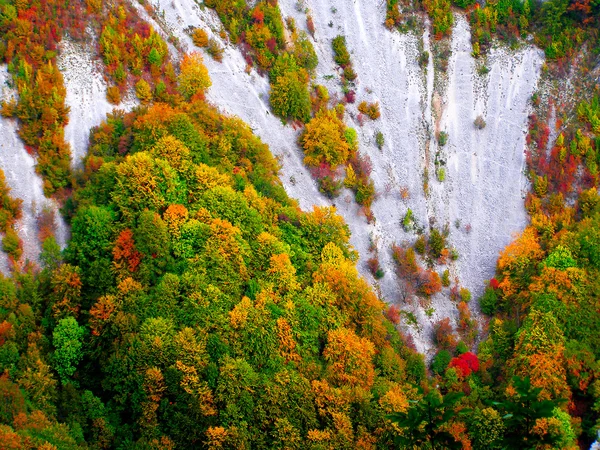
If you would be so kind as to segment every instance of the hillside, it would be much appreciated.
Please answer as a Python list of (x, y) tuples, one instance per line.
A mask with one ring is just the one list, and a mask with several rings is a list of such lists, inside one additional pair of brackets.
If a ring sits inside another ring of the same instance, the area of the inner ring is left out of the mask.
[(8, 448), (588, 448), (597, 429), (600, 406), (599, 207), (599, 6), (592, 2), (502, 2), (486, 5), (467, 1), (377, 2), (341, 0), (219, 1), (79, 2), (1, 1), (2, 106), (1, 133), (3, 272), (0, 318), (0, 387), (6, 402), (0, 413), (0, 441)]

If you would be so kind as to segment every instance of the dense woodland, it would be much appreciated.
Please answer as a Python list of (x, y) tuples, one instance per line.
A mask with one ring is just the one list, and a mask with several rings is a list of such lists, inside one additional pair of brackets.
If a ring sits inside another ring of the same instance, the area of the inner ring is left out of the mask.
[[(600, 94), (596, 85), (583, 93), (549, 153), (547, 119), (536, 112), (530, 118), (527, 160), (532, 189), (525, 203), (532, 223), (500, 254), (496, 274), (479, 300), (457, 285), (450, 291), (459, 311), (459, 324), (441, 320), (435, 327), (436, 354), (429, 365), (414, 349), (410, 336), (398, 332), (402, 305), (385, 305), (358, 272), (347, 226), (331, 207), (305, 212), (286, 193), (278, 178), (278, 164), (268, 149), (240, 119), (223, 116), (203, 96), (212, 83), (200, 52), (172, 62), (167, 43), (124, 2), (0, 1), (0, 55), (6, 61), (18, 96), (3, 105), (3, 115), (19, 120), (20, 136), (37, 161), (47, 192), (60, 200), (72, 234), (66, 249), (58, 248), (49, 218), (39, 219), (40, 266), (18, 264), (22, 248), (14, 227), (22, 212), (0, 172), (0, 226), (3, 248), (15, 263), (12, 277), (0, 277), (0, 449), (176, 449), (316, 449), (566, 449), (587, 448), (600, 424), (600, 198), (597, 190), (600, 159)], [(334, 38), (332, 48), (344, 96), (336, 104), (323, 86), (310, 84), (318, 61), (309, 36), (315, 32), (311, 14), (306, 15), (308, 34), (282, 18), (276, 1), (260, 1), (251, 7), (243, 0), (205, 1), (216, 10), (231, 42), (271, 81), (270, 105), (276, 115), (302, 129), (298, 143), (323, 193), (335, 198), (343, 186), (352, 189), (367, 218), (375, 194), (369, 157), (359, 152), (356, 131), (344, 124), (346, 109), (355, 102), (355, 74), (344, 36)], [(454, 7), (466, 8), (473, 28), (473, 55), (482, 57), (494, 36), (512, 43), (529, 32), (546, 52), (550, 76), (568, 66), (579, 42), (598, 54), (599, 2), (552, 0), (541, 5), (516, 0), (491, 3), (454, 2)], [(98, 35), (97, 56), (105, 64), (109, 99), (116, 104), (132, 90), (142, 104), (130, 113), (116, 111), (92, 132), (83, 170), (71, 175), (63, 128), (69, 116), (56, 56), (61, 38), (84, 39), (87, 25)], [(449, 286), (448, 272), (435, 270), (457, 256), (447, 244), (445, 229), (430, 228), (410, 247), (395, 246), (392, 250), (398, 273), (413, 294), (425, 299)], [(434, 0), (411, 4), (388, 0), (385, 26), (405, 33), (422, 7), (430, 16), (436, 38), (442, 42), (452, 30), (452, 3)], [(201, 28), (191, 31), (194, 43), (219, 61), (222, 50)], [(468, 304), (477, 301), (487, 318), (480, 341)], [(361, 120), (378, 120), (380, 106), (360, 101)], [(416, 226), (410, 209), (402, 223), (406, 230)], [(375, 257), (369, 264), (375, 276), (382, 276)]]

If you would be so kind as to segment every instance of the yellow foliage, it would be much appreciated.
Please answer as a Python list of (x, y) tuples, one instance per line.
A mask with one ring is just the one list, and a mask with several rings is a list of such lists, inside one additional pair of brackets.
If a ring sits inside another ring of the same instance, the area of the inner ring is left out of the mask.
[(197, 403), (197, 406), (201, 414), (205, 416), (215, 416), (218, 412), (215, 406), (212, 392), (207, 383), (200, 378), (195, 367), (191, 366), (187, 366), (180, 361), (176, 361), (176, 367), (183, 375), (180, 385), (184, 391), (193, 397)]
[(189, 166), (190, 162), (190, 151), (183, 143), (176, 138), (170, 135), (168, 135), (160, 139), (154, 146), (151, 151), (151, 154), (156, 157), (166, 160), (170, 166), (181, 172)]
[(197, 166), (196, 171), (196, 181), (198, 189), (202, 191), (211, 189), (218, 186), (231, 186), (232, 183), (229, 175), (221, 173), (215, 168), (206, 165), (201, 163)]
[(280, 345), (280, 352), (281, 356), (285, 359), (286, 363), (292, 361), (299, 362), (301, 359), (299, 355), (296, 350), (296, 343), (292, 334), (292, 328), (286, 319), (281, 316), (277, 321), (277, 334), (279, 339)]
[(375, 346), (370, 340), (357, 336), (353, 331), (346, 328), (339, 328), (328, 333), (328, 343), (323, 352), (323, 356), (329, 364), (329, 378), (335, 383), (342, 385), (349, 385), (352, 387), (361, 387), (365, 389), (370, 389), (374, 380), (375, 372), (372, 360), (375, 353)]
[(226, 441), (229, 435), (228, 431), (224, 427), (219, 426), (215, 427), (209, 427), (206, 432), (207, 438), (205, 442), (208, 450), (219, 450), (225, 448)]
[(284, 253), (272, 256), (270, 262), (271, 262), (269, 270), (267, 272), (269, 275), (269, 279), (275, 283), (275, 285), (281, 293), (293, 292), (299, 290), (300, 286), (296, 279), (296, 270), (291, 262), (288, 254)]
[(163, 214), (163, 218), (167, 225), (172, 235), (178, 236), (180, 228), (188, 219), (189, 215), (186, 207), (182, 205), (175, 204), (169, 206)]
[(305, 156), (304, 162), (310, 166), (317, 166), (322, 163), (326, 163), (335, 166), (346, 163), (350, 156), (350, 148), (348, 143), (345, 138), (345, 133), (346, 127), (342, 120), (337, 115), (335, 110), (321, 110), (317, 114), (311, 121), (306, 124), (305, 131), (300, 138), (300, 142), (304, 150)]
[(194, 44), (198, 47), (202, 48), (207, 46), (208, 44), (208, 36), (205, 30), (201, 29), (202, 28), (198, 28), (194, 30), (192, 37)]
[(180, 67), (180, 74), (178, 78), (179, 86), (179, 91), (184, 98), (189, 99), (196, 95), (201, 95), (212, 85), (207, 68), (204, 65), (202, 56), (198, 53), (194, 52), (183, 57)]
[(140, 79), (135, 86), (136, 96), (143, 102), (149, 102), (153, 97), (151, 88), (148, 82), (147, 83), (144, 79)]
[(246, 296), (244, 296), (240, 302), (229, 313), (230, 320), (231, 326), (235, 329), (242, 328), (246, 324), (250, 310), (253, 307), (251, 299)]
[(383, 409), (386, 414), (406, 412), (408, 408), (409, 404), (408, 399), (405, 394), (406, 389), (402, 387), (395, 382), (390, 389), (379, 399), (379, 403)]

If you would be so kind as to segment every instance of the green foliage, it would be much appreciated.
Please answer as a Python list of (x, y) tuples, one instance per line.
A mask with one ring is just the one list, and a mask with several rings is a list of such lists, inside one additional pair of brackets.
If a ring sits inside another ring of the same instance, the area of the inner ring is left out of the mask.
[[(395, 437), (395, 443), (406, 448), (423, 448), (427, 446), (434, 448), (459, 449), (463, 446), (449, 432), (444, 429), (444, 425), (451, 421), (455, 416), (454, 406), (465, 394), (453, 392), (442, 396), (437, 390), (432, 390), (419, 401), (415, 401), (406, 413), (390, 414), (389, 419), (402, 429), (402, 434)], [(468, 411), (463, 409), (462, 414)]]
[(270, 103), (274, 113), (281, 118), (288, 120), (299, 120), (306, 123), (310, 118), (311, 107), (310, 96), (308, 90), (308, 75), (305, 70), (298, 66), (294, 56), (285, 53), (284, 55), (279, 57), (270, 73), (271, 79)]
[(376, 143), (379, 149), (382, 150), (383, 146), (384, 146), (385, 140), (383, 133), (381, 131), (377, 131), (375, 137)]
[(82, 348), (83, 346), (82, 341), (85, 333), (85, 329), (78, 325), (77, 321), (72, 317), (68, 317), (59, 321), (52, 334), (53, 338), (52, 342), (55, 348), (53, 356), (54, 366), (64, 385), (76, 371), (77, 366), (83, 355)]
[(344, 67), (349, 65), (351, 61), (350, 58), (350, 54), (347, 49), (345, 36), (339, 35), (332, 40), (332, 46), (334, 53), (334, 61), (340, 66)]
[(529, 378), (513, 377), (512, 381), (516, 395), (502, 402), (491, 402), (498, 408), (504, 412), (504, 421), (506, 429), (504, 444), (510, 446), (525, 445), (530, 448), (535, 448), (539, 445), (557, 444), (561, 437), (549, 434), (540, 435), (532, 432), (538, 420), (552, 417), (557, 406), (562, 403), (564, 399), (548, 400), (540, 399), (541, 388), (533, 387)]
[(482, 409), (476, 409), (470, 419), (470, 435), (474, 448), (479, 449), (485, 449), (498, 450), (502, 448), (502, 442), (505, 429), (503, 418), (497, 410), (490, 407)]
[(498, 307), (498, 296), (494, 288), (486, 287), (483, 295), (479, 299), (479, 304), (482, 312), (487, 315), (491, 316), (497, 311)]
[(447, 350), (441, 350), (433, 357), (431, 368), (434, 373), (438, 375), (442, 375), (448, 366), (452, 358), (451, 353)]

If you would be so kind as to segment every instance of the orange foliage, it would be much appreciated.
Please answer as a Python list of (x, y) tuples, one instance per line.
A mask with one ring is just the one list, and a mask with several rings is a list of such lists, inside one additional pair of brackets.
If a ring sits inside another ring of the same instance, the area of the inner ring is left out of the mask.
[(339, 328), (328, 333), (328, 343), (323, 352), (323, 356), (329, 363), (330, 378), (336, 383), (343, 385), (345, 384), (370, 389), (374, 380), (375, 373), (372, 359), (375, 353), (375, 348), (372, 342), (365, 338), (360, 338), (351, 330), (344, 328)]
[(133, 237), (133, 232), (129, 229), (124, 229), (119, 235), (114, 246), (113, 251), (114, 265), (117, 270), (125, 269), (132, 273), (136, 272), (141, 262), (142, 256), (136, 249)]

